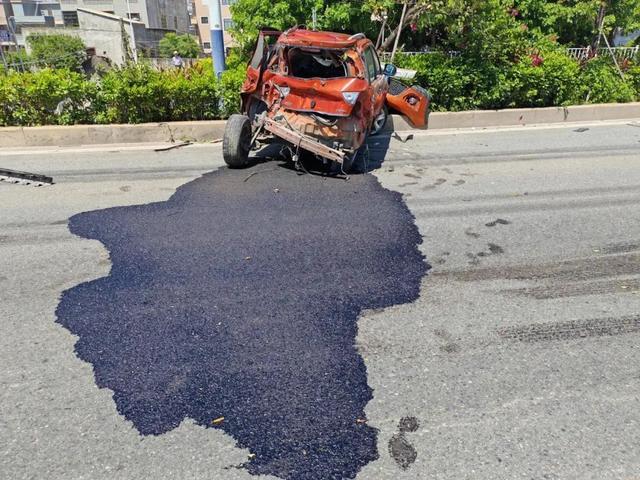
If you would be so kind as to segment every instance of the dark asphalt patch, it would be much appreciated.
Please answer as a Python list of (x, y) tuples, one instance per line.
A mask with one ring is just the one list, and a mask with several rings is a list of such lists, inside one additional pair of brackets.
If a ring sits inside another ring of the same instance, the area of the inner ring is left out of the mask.
[(419, 421), (414, 417), (403, 417), (400, 421), (398, 427), (399, 432), (393, 435), (389, 442), (388, 448), (390, 455), (403, 470), (407, 469), (414, 463), (417, 458), (417, 452), (416, 450), (406, 437), (406, 433), (415, 432), (419, 427)]
[[(178, 426), (187, 417), (204, 426), (222, 429), (255, 455), (245, 466), (252, 474), (270, 474), (287, 479), (330, 479), (353, 478), (361, 467), (378, 457), (375, 429), (360, 421), (372, 395), (363, 361), (355, 347), (357, 315), (364, 309), (383, 308), (417, 299), (421, 280), (428, 267), (418, 249), (422, 239), (399, 193), (384, 190), (372, 175), (352, 176), (350, 181), (318, 177), (275, 168), (271, 162), (243, 171), (223, 169), (184, 185), (166, 202), (114, 208), (80, 214), (70, 218), (69, 227), (74, 234), (102, 242), (109, 251), (113, 266), (110, 275), (66, 290), (57, 309), (58, 322), (80, 337), (76, 345), (77, 356), (93, 365), (97, 386), (111, 389), (118, 409), (142, 434), (162, 434)], [(244, 181), (253, 170), (261, 174)]]

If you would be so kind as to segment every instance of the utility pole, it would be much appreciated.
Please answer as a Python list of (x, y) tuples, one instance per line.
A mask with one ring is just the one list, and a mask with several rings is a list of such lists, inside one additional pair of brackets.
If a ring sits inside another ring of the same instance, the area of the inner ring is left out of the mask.
[(218, 78), (226, 69), (224, 45), (224, 40), (223, 36), (221, 8), (220, 0), (207, 0), (207, 4), (209, 9), (209, 13), (211, 29), (211, 53), (213, 61), (214, 71)]
[(135, 38), (134, 27), (132, 21), (131, 15), (130, 0), (127, 0), (127, 5), (129, 21), (130, 29), (130, 36), (132, 48), (132, 53), (134, 61), (134, 64), (138, 62), (137, 50)]

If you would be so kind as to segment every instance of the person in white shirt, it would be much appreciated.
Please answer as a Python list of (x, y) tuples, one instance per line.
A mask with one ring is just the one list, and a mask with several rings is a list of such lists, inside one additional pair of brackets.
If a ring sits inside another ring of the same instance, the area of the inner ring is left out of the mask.
[(172, 65), (177, 68), (179, 68), (183, 66), (183, 61), (181, 57), (178, 52), (179, 51), (174, 51), (173, 54), (172, 61)]

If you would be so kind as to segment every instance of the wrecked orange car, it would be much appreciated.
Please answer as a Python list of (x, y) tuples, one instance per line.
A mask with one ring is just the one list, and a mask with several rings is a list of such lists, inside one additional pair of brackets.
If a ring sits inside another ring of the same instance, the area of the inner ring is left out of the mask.
[(250, 150), (275, 141), (285, 145), (294, 161), (307, 152), (345, 172), (350, 171), (368, 135), (379, 133), (386, 123), (389, 107), (407, 116), (413, 126), (422, 127), (427, 123), (430, 99), (426, 91), (418, 87), (408, 87), (393, 78), (397, 70), (392, 64), (381, 65), (372, 42), (361, 33), (353, 35), (316, 31), (295, 27), (283, 33), (269, 28), (261, 31), (241, 90), (242, 114), (232, 115), (228, 120), (223, 141), (223, 158), (230, 167), (240, 168), (248, 165)]

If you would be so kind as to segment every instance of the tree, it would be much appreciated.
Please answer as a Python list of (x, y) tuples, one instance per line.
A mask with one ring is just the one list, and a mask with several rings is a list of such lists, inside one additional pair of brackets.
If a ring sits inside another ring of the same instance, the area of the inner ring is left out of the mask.
[(235, 24), (232, 33), (235, 41), (239, 44), (242, 53), (245, 57), (252, 51), (259, 29), (263, 27), (275, 28), (283, 31), (296, 25), (304, 25), (310, 29), (312, 25), (313, 10), (316, 9), (317, 29), (350, 33), (362, 32), (375, 39), (378, 33), (379, 25), (369, 19), (375, 7), (384, 4), (392, 5), (392, 0), (275, 0), (271, 1), (257, 0), (239, 0), (230, 7)]
[(310, 24), (313, 8), (322, 9), (323, 0), (275, 0), (271, 1), (257, 0), (239, 0), (230, 7), (234, 23), (232, 34), (235, 40), (239, 45), (243, 55), (247, 56), (252, 50), (260, 28), (269, 27), (281, 30), (287, 29), (297, 24)]
[(86, 60), (86, 46), (80, 38), (74, 36), (62, 34), (31, 34), (26, 39), (31, 51), (31, 58), (41, 66), (53, 68), (64, 68), (75, 71), (81, 71), (82, 67), (82, 63)]
[(178, 52), (180, 56), (187, 58), (195, 58), (199, 56), (200, 51), (200, 47), (197, 41), (193, 36), (186, 34), (179, 35), (174, 33), (168, 33), (159, 41), (159, 46), (160, 54), (164, 57), (171, 57), (174, 51)]
[(640, 28), (640, 2), (636, 0), (515, 0), (514, 7), (518, 12), (520, 18), (531, 28), (538, 28), (546, 34), (553, 34), (557, 36), (560, 43), (575, 46), (586, 46), (592, 44), (594, 39), (598, 34), (600, 16), (604, 13), (604, 32), (611, 41), (617, 29), (627, 33)]

